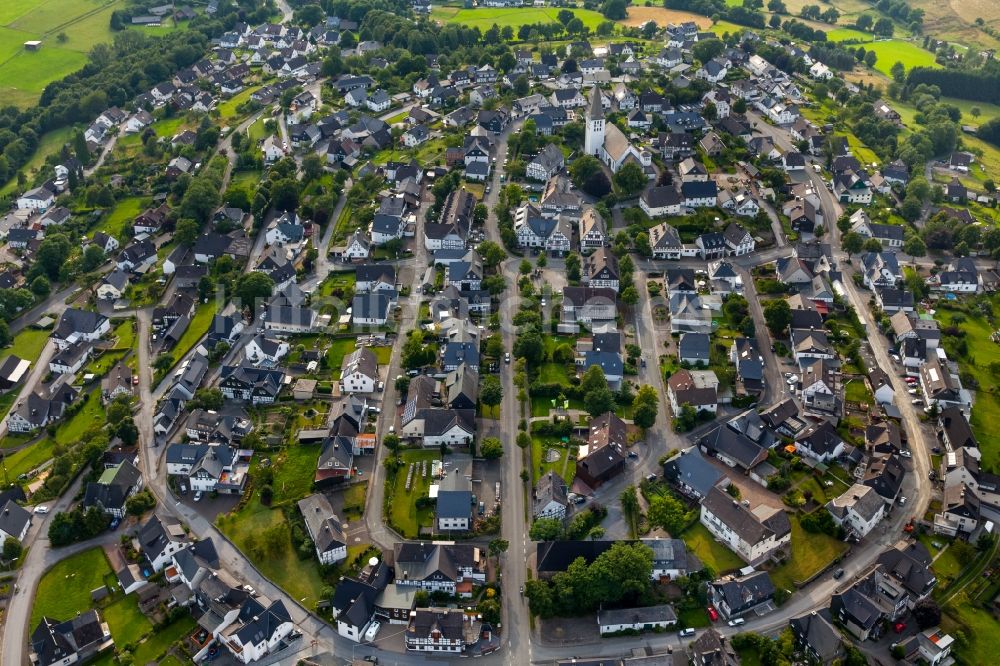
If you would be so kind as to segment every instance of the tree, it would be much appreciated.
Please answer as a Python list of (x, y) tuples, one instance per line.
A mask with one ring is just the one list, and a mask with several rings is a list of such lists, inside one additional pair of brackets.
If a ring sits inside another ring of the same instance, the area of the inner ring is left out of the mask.
[(497, 406), (501, 404), (503, 397), (503, 387), (498, 376), (490, 374), (483, 379), (480, 391), (480, 402), (485, 405), (493, 409), (494, 413)]
[(535, 541), (551, 541), (560, 539), (563, 533), (563, 526), (561, 521), (555, 518), (540, 518), (535, 520), (530, 529), (529, 534), (530, 538)]
[(844, 234), (842, 238), (842, 249), (847, 253), (849, 258), (863, 249), (865, 238), (858, 233), (853, 231)]
[(890, 74), (894, 81), (901, 83), (905, 81), (905, 67), (900, 61), (896, 61), (892, 66), (890, 70)]
[(180, 214), (182, 218), (190, 218), (205, 224), (220, 204), (220, 197), (217, 185), (208, 178), (198, 178), (192, 180), (183, 196), (180, 208)]
[(532, 269), (531, 263), (526, 259), (522, 259), (519, 265), (519, 272), (523, 277), (531, 273)]
[(787, 8), (783, 0), (770, 0), (767, 4), (768, 11), (777, 14), (788, 14)]
[(655, 422), (658, 411), (659, 399), (658, 395), (653, 387), (648, 385), (642, 385), (633, 399), (633, 420), (634, 424), (644, 429), (652, 427)]
[(788, 302), (783, 299), (776, 299), (767, 302), (764, 307), (764, 315), (767, 326), (774, 337), (783, 337), (785, 330), (791, 322), (792, 315)]
[(584, 395), (584, 407), (590, 415), (595, 417), (608, 412), (612, 410), (614, 406), (614, 394), (609, 388), (605, 387), (592, 390)]
[(200, 227), (199, 223), (192, 219), (181, 219), (176, 224), (174, 238), (182, 245), (189, 247), (193, 246), (199, 235), (200, 231)]
[(624, 20), (627, 16), (627, 7), (626, 0), (605, 0), (600, 9), (601, 14), (606, 18), (613, 21)]
[(509, 549), (509, 541), (501, 538), (491, 539), (488, 547), (490, 555), (496, 559), (499, 566), (499, 557)]
[(864, 252), (882, 252), (882, 245), (878, 238), (869, 238), (864, 241), (863, 248)]
[(628, 162), (620, 168), (614, 176), (614, 183), (626, 198), (634, 195), (643, 190), (647, 182), (647, 179), (641, 166), (633, 162)]
[(696, 42), (692, 50), (694, 57), (700, 62), (704, 64), (721, 54), (725, 48), (725, 43), (719, 39), (712, 39), (700, 40)]
[(873, 16), (866, 14), (861, 14), (857, 19), (855, 23), (856, 28), (861, 31), (866, 31), (870, 30), (874, 22)]
[(579, 255), (572, 253), (565, 258), (565, 264), (567, 279), (572, 282), (579, 282), (581, 275), (582, 261)]
[(42, 274), (33, 279), (30, 286), (30, 290), (37, 296), (44, 298), (51, 292), (51, 284), (48, 278)]
[(624, 288), (620, 297), (622, 301), (625, 305), (632, 306), (636, 305), (639, 299), (639, 295), (634, 285), (631, 284)]
[(126, 510), (129, 515), (136, 516), (141, 516), (156, 506), (156, 500), (150, 491), (144, 490), (129, 497), (126, 501)]
[(595, 390), (608, 388), (607, 380), (602, 369), (598, 366), (591, 366), (584, 374), (581, 378), (580, 385), (580, 393), (585, 394)]
[(629, 533), (631, 538), (636, 538), (638, 531), (638, 523), (641, 515), (641, 511), (637, 495), (635, 486), (629, 485), (621, 492), (619, 497), (622, 514), (629, 527)]
[(671, 494), (651, 494), (647, 514), (649, 521), (652, 525), (660, 526), (673, 536), (678, 536), (685, 528), (689, 521), (688, 511), (683, 503)]
[(168, 354), (160, 354), (153, 362), (154, 369), (160, 372), (164, 373), (174, 366), (174, 359), (172, 355)]
[(298, 207), (299, 199), (299, 186), (294, 178), (283, 178), (277, 180), (272, 183), (270, 191), (272, 205), (276, 210), (287, 211), (294, 210)]
[(58, 280), (60, 273), (68, 258), (72, 249), (72, 245), (67, 237), (60, 233), (54, 233), (46, 236), (41, 242), (36, 253), (35, 266), (52, 280)]
[(569, 171), (573, 184), (582, 190), (592, 176), (602, 172), (602, 167), (597, 157), (586, 155), (578, 158), (570, 164)]
[(885, 37), (891, 37), (894, 30), (894, 25), (891, 19), (882, 17), (878, 19), (874, 24), (873, 29), (874, 34)]
[(941, 620), (941, 610), (937, 603), (931, 598), (927, 597), (917, 602), (912, 611), (919, 628), (922, 630), (938, 626)]
[(869, 68), (873, 68), (877, 60), (877, 55), (874, 50), (870, 50), (865, 54), (864, 61)]
[(543, 361), (545, 352), (544, 345), (541, 335), (537, 329), (532, 328), (519, 334), (515, 340), (512, 352), (515, 358), (524, 358), (529, 365), (536, 366)]
[(918, 257), (924, 257), (927, 253), (927, 246), (921, 237), (915, 234), (907, 238), (905, 243), (903, 243), (903, 253), (909, 255), (915, 259)]
[(261, 304), (273, 294), (274, 282), (270, 276), (264, 273), (253, 271), (242, 275), (237, 279), (235, 287), (235, 295), (239, 300), (242, 307), (248, 307), (254, 312), (259, 301)]
[(772, 14), (768, 22), (769, 26), (777, 30), (781, 25), (781, 17), (777, 14)]
[(582, 34), (584, 31), (584, 24), (582, 20), (578, 17), (574, 17), (566, 26), (567, 33), (572, 35), (577, 34)]
[(523, 449), (531, 445), (531, 437), (528, 433), (524, 431), (520, 431), (516, 438), (516, 443), (518, 447)]
[(493, 437), (489, 437), (482, 440), (480, 447), (480, 452), (483, 457), (488, 460), (493, 460), (497, 459), (503, 455), (504, 451), (502, 443), (498, 438)]
[(3, 545), (2, 556), (5, 561), (10, 562), (17, 559), (21, 556), (23, 550), (22, 545), (16, 538), (8, 536), (4, 541)]

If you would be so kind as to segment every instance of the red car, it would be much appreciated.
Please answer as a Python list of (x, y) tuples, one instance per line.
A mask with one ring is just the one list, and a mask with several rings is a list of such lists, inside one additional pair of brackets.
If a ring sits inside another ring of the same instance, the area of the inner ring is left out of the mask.
[(716, 622), (719, 618), (718, 613), (714, 607), (710, 606), (706, 608), (711, 621)]
[(895, 624), (894, 629), (897, 634), (901, 634), (906, 628), (907, 624), (900, 622)]

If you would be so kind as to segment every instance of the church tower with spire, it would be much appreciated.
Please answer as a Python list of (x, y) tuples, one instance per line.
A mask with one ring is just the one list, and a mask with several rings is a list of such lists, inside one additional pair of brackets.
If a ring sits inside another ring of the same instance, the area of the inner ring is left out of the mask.
[(600, 89), (596, 85), (592, 87), (590, 102), (586, 116), (585, 145), (585, 151), (588, 155), (600, 157), (600, 152), (603, 148), (605, 137), (605, 120)]

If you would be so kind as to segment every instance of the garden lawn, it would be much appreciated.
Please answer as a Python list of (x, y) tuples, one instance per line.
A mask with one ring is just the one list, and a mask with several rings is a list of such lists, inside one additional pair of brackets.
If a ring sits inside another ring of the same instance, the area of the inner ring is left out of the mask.
[(792, 543), (790, 560), (770, 572), (772, 580), (777, 589), (795, 590), (797, 581), (804, 581), (830, 564), (847, 549), (847, 544), (830, 535), (807, 533), (800, 525), (799, 516), (790, 516), (792, 530), (791, 539)]
[(378, 346), (374, 347), (370, 347), (375, 356), (379, 365), (384, 366), (390, 364), (393, 348), (390, 346)]
[(218, 109), (220, 113), (220, 119), (223, 123), (227, 123), (238, 115), (237, 108), (240, 105), (248, 101), (253, 93), (259, 89), (259, 86), (254, 86), (244, 90), (218, 105)]
[(865, 403), (869, 404), (873, 401), (873, 397), (864, 380), (859, 377), (848, 382), (845, 386), (845, 398), (848, 402)]
[(6, 457), (5, 462), (8, 474), (12, 478), (25, 474), (52, 458), (55, 443), (52, 438), (47, 437)]
[(49, 338), (51, 331), (28, 326), (15, 335), (12, 345), (0, 351), (0, 362), (13, 354), (22, 359), (34, 362), (38, 359)]
[(167, 627), (159, 630), (148, 636), (144, 642), (137, 646), (134, 652), (134, 663), (141, 664), (156, 662), (161, 665), (178, 662), (171, 662), (172, 657), (167, 659), (159, 659), (172, 645), (194, 631), (196, 627), (196, 622), (192, 616), (186, 614)]
[(963, 591), (957, 595), (943, 610), (941, 626), (944, 630), (953, 634), (960, 632), (966, 639), (967, 643), (963, 645), (959, 643), (956, 650), (960, 663), (978, 666), (991, 666), (996, 663), (997, 647), (1000, 643), (1000, 624), (991, 613), (973, 604)]
[[(544, 396), (531, 396), (531, 404), (532, 416), (547, 416), (553, 408), (552, 402), (555, 398)], [(582, 401), (570, 398), (568, 399), (569, 409), (585, 409)], [(562, 409), (562, 404), (558, 406)]]
[(133, 197), (120, 200), (112, 211), (107, 212), (93, 232), (102, 231), (124, 243), (128, 236), (125, 232), (126, 226), (142, 211), (146, 203), (146, 199), (139, 197)]
[(334, 374), (334, 378), (340, 378), (340, 371), (344, 357), (352, 352), (356, 349), (357, 343), (356, 338), (349, 337), (347, 338), (339, 338), (333, 339), (327, 352), (327, 358), (328, 366)]
[(723, 545), (715, 540), (706, 527), (698, 521), (680, 535), (689, 549), (701, 560), (704, 565), (712, 568), (717, 574), (745, 567), (743, 560)]
[[(575, 476), (575, 462), (569, 460), (570, 446), (554, 438), (548, 437), (544, 438), (536, 436), (532, 437), (531, 454), (534, 475), (536, 479), (541, 477), (550, 472), (554, 472), (563, 478), (567, 484), (571, 484)], [(556, 448), (560, 453), (559, 461), (551, 462), (546, 461), (546, 453), (549, 448)]]
[(705, 608), (700, 606), (689, 608), (679, 609), (678, 614), (678, 622), (677, 626), (681, 628), (698, 628), (711, 626), (711, 622)]
[[(927, 549), (933, 558), (932, 568), (939, 580), (938, 587), (944, 589), (954, 580), (959, 577), (968, 563), (959, 561), (951, 547), (951, 540), (938, 535), (928, 534), (922, 534), (917, 538)], [(931, 544), (937, 542), (942, 548), (936, 548)]]
[(570, 378), (568, 369), (566, 364), (550, 362), (541, 364), (539, 368), (538, 380), (544, 384), (559, 384), (563, 386), (570, 386)]
[(64, 446), (68, 446), (79, 442), (86, 431), (95, 426), (99, 426), (105, 422), (106, 414), (101, 401), (101, 393), (99, 389), (94, 389), (85, 399), (83, 407), (68, 420), (59, 425), (56, 430), (55, 439), (56, 443)]
[(58, 563), (44, 574), (39, 583), (33, 605), (30, 626), (35, 628), (43, 615), (62, 620), (67, 620), (75, 616), (77, 612), (91, 607), (90, 592), (104, 585), (105, 576), (113, 573), (101, 548), (97, 547), (77, 554)]
[[(968, 351), (968, 359), (958, 359), (962, 370), (971, 373), (979, 382), (982, 387), (995, 386), (996, 381), (989, 368), (994, 363), (1000, 363), (1000, 346), (990, 340), (992, 329), (984, 317), (972, 317), (961, 313), (965, 320), (956, 325), (964, 332)], [(996, 424), (1000, 422), (1000, 397), (989, 391), (982, 390), (977, 391), (970, 422), (980, 445), (983, 457), (982, 464), (984, 468), (993, 471), (1000, 470), (1000, 440), (996, 436)], [(953, 325), (953, 317), (957, 312), (940, 306), (935, 315), (942, 329)], [(994, 296), (992, 300), (994, 312), (1000, 311), (1000, 297)]]
[(135, 345), (136, 334), (133, 319), (126, 319), (115, 327), (113, 334), (117, 341), (115, 347), (117, 350), (130, 350), (134, 349)]
[(216, 304), (211, 300), (207, 303), (198, 303), (195, 313), (188, 327), (177, 344), (170, 352), (175, 360), (175, 364), (181, 360), (208, 332), (216, 311)]
[(272, 457), (274, 503), (289, 501), (295, 502), (310, 494), (320, 452), (319, 445), (296, 445), (285, 446), (279, 453)]
[[(534, 8), (494, 8), (460, 9), (453, 7), (433, 7), (431, 14), (431, 19), (444, 23), (458, 23), (469, 28), (478, 27), (484, 32), (488, 30), (495, 24), (501, 28), (509, 26), (515, 30), (524, 24), (547, 23), (558, 23), (557, 16), (560, 8)], [(569, 9), (592, 31), (596, 30), (597, 26), (605, 20), (601, 14), (595, 11), (578, 9)]]
[(242, 170), (240, 171), (234, 171), (231, 176), (229, 186), (230, 188), (241, 189), (245, 191), (252, 196), (256, 189), (257, 185), (261, 179), (261, 173), (256, 170)]
[[(389, 520), (392, 527), (398, 531), (406, 538), (418, 538), (420, 527), (429, 527), (433, 525), (434, 507), (418, 509), (415, 504), (418, 498), (428, 496), (431, 483), (430, 467), (431, 461), (441, 458), (437, 450), (406, 450), (401, 452), (401, 457), (405, 464), (397, 472), (394, 481), (387, 477), (386, 483), (391, 484), (390, 493)], [(406, 491), (406, 481), (410, 463), (418, 463), (414, 470), (410, 490)], [(428, 467), (427, 478), (420, 473), (419, 464), (423, 461), (427, 461)]]
[(317, 295), (327, 298), (334, 296), (334, 292), (339, 291), (346, 298), (354, 293), (356, 284), (356, 273), (353, 271), (341, 271), (330, 273), (319, 286)]
[(105, 608), (101, 612), (103, 617), (107, 622), (117, 645), (135, 644), (143, 637), (152, 631), (152, 624), (149, 620), (140, 610), (134, 596), (123, 596)]
[[(318, 600), (318, 595), (324, 584), (319, 572), (318, 563), (313, 556), (307, 560), (300, 560), (295, 552), (290, 538), (281, 544), (279, 550), (260, 557), (255, 555), (251, 545), (266, 529), (287, 523), (283, 510), (262, 506), (256, 489), (247, 505), (238, 512), (219, 516), (216, 521), (220, 529), (228, 536), (265, 576), (309, 608)], [(274, 486), (276, 497), (279, 489), (277, 481)]]

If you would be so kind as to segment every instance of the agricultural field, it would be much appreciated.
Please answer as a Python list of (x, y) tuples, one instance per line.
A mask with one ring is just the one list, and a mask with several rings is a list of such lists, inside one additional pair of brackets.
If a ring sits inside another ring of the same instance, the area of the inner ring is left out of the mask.
[[(556, 23), (559, 9), (546, 7), (538, 8), (490, 8), (462, 9), (454, 7), (433, 7), (431, 14), (431, 18), (442, 23), (459, 23), (466, 27), (476, 27), (485, 32), (495, 24), (501, 28), (508, 26), (516, 29), (525, 24), (546, 23)], [(591, 30), (595, 30), (599, 24), (605, 20), (599, 12), (589, 10), (573, 9), (573, 13)]]
[(878, 57), (874, 68), (884, 74), (889, 76), (890, 69), (897, 61), (902, 63), (907, 71), (915, 67), (928, 67), (935, 68), (939, 67), (935, 61), (934, 55), (914, 43), (898, 40), (889, 40), (864, 45), (867, 51), (874, 51)]
[(627, 10), (628, 14), (627, 18), (618, 22), (627, 26), (640, 26), (649, 21), (653, 21), (661, 28), (671, 23), (677, 24), (688, 21), (693, 21), (702, 29), (707, 29), (711, 27), (712, 23), (711, 19), (705, 16), (689, 12), (658, 7), (649, 7), (632, 5)]
[[(110, 19), (112, 12), (125, 6), (125, 0), (10, 0), (0, 5), (0, 94), (5, 102), (25, 107), (35, 103), (46, 85), (75, 71), (85, 65), (88, 51), (97, 43), (111, 41)], [(39, 40), (44, 43), (38, 52), (28, 52), (23, 49), (23, 43), (30, 40)], [(153, 34), (173, 29), (167, 26), (153, 30)]]

